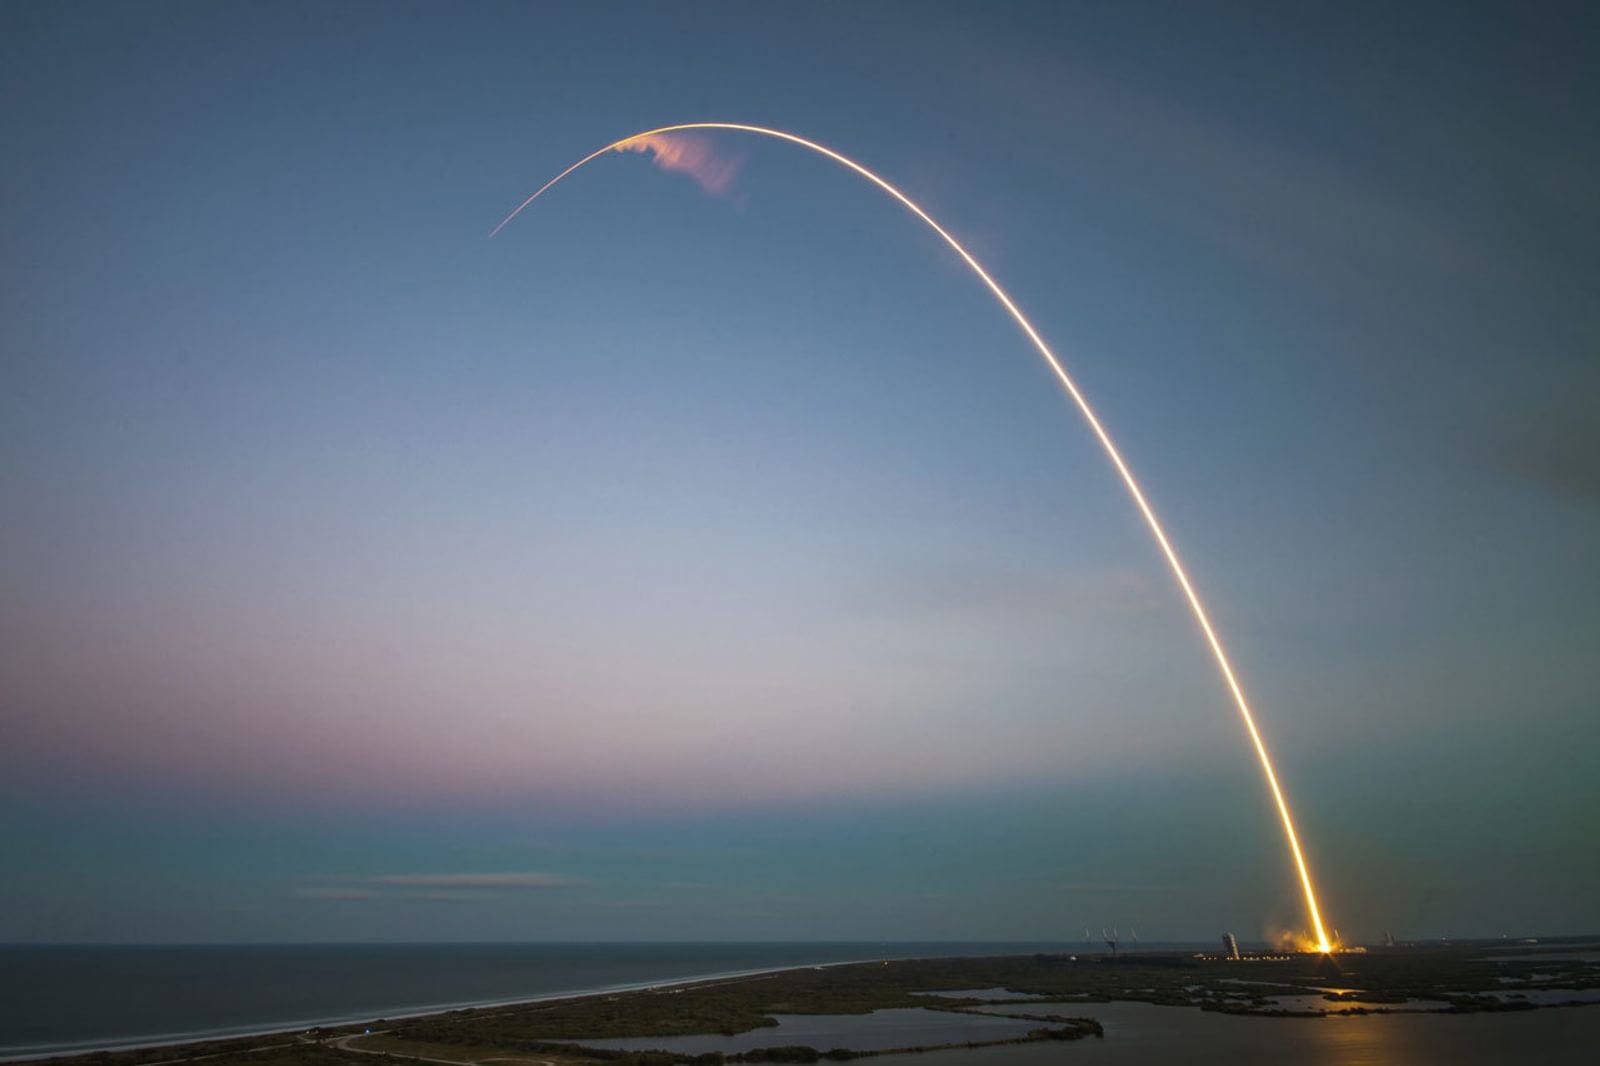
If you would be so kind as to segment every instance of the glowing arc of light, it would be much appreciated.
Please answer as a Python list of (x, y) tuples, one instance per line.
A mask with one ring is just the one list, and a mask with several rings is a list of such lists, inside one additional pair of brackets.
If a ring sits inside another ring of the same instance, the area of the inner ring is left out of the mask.
[(1060, 361), (1006, 291), (956, 238), (893, 184), (857, 162), (829, 148), (789, 132), (746, 124), (715, 122), (694, 122), (665, 126), (630, 135), (585, 156), (552, 178), (509, 213), (490, 233), (491, 239), (533, 202), (565, 178), (602, 155), (648, 137), (688, 130), (725, 130), (757, 134), (796, 144), (819, 154), (851, 170), (887, 193), (935, 232), (981, 280), (1026, 335), (1084, 417), (1118, 473), (1161, 550), (1196, 619), (1245, 726), (1274, 800), (1299, 877), (1319, 951), (1326, 953), (1332, 950), (1322, 921), (1310, 873), (1284, 792), (1241, 686), (1208, 615), (1160, 521), (1107, 430)]

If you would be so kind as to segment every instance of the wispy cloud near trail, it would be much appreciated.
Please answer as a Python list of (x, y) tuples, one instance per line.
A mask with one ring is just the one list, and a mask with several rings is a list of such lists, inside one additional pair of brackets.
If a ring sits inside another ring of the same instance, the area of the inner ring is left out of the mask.
[(728, 194), (744, 162), (744, 156), (724, 153), (718, 150), (710, 138), (698, 134), (676, 132), (669, 134), (648, 134), (628, 141), (618, 146), (617, 150), (652, 154), (656, 165), (665, 171), (687, 173), (708, 193), (719, 196)]

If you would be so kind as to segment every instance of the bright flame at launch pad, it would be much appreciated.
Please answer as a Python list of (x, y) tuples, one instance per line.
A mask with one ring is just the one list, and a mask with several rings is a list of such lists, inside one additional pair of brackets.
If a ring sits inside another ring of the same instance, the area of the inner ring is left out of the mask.
[(1267, 749), (1240, 684), (1207, 613), (1161, 523), (1106, 429), (1062, 364), (1006, 292), (960, 242), (900, 190), (875, 173), (851, 159), (824, 146), (788, 132), (746, 124), (714, 122), (697, 122), (671, 125), (633, 134), (587, 155), (544, 184), (501, 221), (490, 234), (491, 239), (540, 196), (578, 169), (610, 151), (636, 149), (646, 140), (686, 130), (725, 130), (756, 134), (799, 145), (850, 169), (888, 194), (940, 236), (986, 286), (1035, 347), (1090, 426), (1146, 522), (1194, 614), (1253, 745), (1278, 812), (1304, 894), (1307, 911), (1315, 933), (1315, 950), (1326, 954), (1334, 950), (1322, 921), (1310, 872), (1284, 795)]

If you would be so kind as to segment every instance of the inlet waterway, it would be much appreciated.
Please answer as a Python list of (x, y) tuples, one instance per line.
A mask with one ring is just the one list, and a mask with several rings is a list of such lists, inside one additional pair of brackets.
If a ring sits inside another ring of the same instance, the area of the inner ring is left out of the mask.
[[(1189, 1008), (1123, 1002), (1090, 1004), (1069, 1002), (1008, 1003), (984, 1009), (996, 1012), (1092, 1016), (1102, 1023), (1106, 1036), (1067, 1043), (1043, 1042), (925, 1052), (903, 1060), (916, 1066), (1136, 1066), (1159, 1062), (1252, 1066), (1432, 1066), (1492, 1066), (1528, 1062), (1564, 1066), (1590, 1066), (1600, 1043), (1600, 1007), (1471, 1014), (1390, 1013), (1319, 1018), (1241, 1017)], [(995, 1018), (996, 1025), (986, 1027), (976, 1015), (919, 1009), (895, 1009), (865, 1015), (775, 1016), (780, 1025), (730, 1037), (717, 1035), (584, 1041), (589, 1046), (619, 1049), (660, 1049), (691, 1054), (807, 1044), (823, 1052), (835, 1047), (867, 1050), (1002, 1040), (1049, 1023)]]

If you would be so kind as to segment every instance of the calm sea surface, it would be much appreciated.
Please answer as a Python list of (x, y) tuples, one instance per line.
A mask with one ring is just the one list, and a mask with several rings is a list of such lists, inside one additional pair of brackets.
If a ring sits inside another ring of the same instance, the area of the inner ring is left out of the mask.
[(702, 976), (872, 958), (1012, 954), (1062, 950), (1063, 944), (985, 943), (728, 943), (720, 944), (534, 944), (151, 946), (0, 946), (0, 1059), (351, 1021), (466, 1005), (632, 986)]

